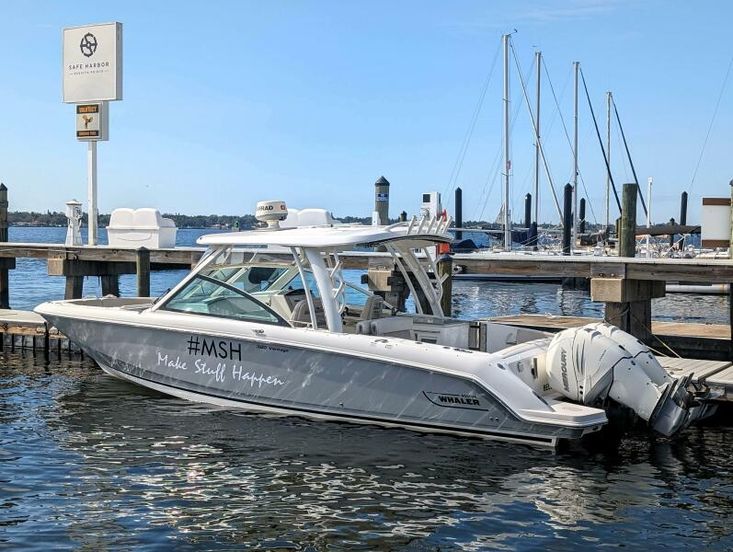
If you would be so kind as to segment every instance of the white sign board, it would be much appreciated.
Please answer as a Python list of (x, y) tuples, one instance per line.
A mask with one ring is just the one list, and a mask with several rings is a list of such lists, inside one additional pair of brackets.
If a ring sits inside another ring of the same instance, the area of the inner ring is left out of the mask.
[(76, 104), (76, 136), (79, 141), (104, 141), (108, 140), (108, 102), (96, 102), (98, 103)]
[(122, 23), (112, 23), (69, 28), (63, 29), (63, 102), (74, 103), (122, 99)]
[(703, 247), (726, 247), (731, 238), (731, 210), (729, 198), (703, 198), (702, 202), (701, 217), (702, 222), (701, 229), (701, 238)]

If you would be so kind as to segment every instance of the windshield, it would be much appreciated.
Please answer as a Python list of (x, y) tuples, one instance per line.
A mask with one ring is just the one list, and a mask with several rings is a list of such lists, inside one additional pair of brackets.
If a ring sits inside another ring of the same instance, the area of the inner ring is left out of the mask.
[[(288, 266), (253, 266), (245, 264), (241, 258), (232, 259), (231, 251), (226, 251), (216, 256), (215, 260), (189, 281), (160, 307), (164, 310), (193, 313), (262, 323), (288, 325), (284, 318), (249, 294), (265, 291), (279, 278), (289, 270)], [(229, 264), (234, 260), (236, 264)]]

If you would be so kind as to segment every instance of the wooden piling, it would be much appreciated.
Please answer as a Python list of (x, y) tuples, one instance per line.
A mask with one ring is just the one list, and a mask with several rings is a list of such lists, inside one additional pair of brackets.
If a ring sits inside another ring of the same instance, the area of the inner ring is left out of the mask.
[(451, 317), (452, 289), (452, 270), (453, 264), (451, 255), (447, 254), (443, 254), (438, 260), (437, 264), (438, 276), (442, 282), (441, 308), (445, 316)]
[[(651, 343), (653, 339), (651, 328), (651, 299), (664, 296), (664, 285), (660, 282), (629, 278), (594, 278), (591, 282), (591, 296), (593, 300), (605, 302), (604, 320), (614, 325), (647, 343)], [(636, 200), (639, 187), (634, 183), (628, 183), (623, 185), (622, 212), (619, 239), (619, 257), (635, 257), (636, 247)]]
[(579, 205), (579, 215), (578, 219), (579, 229), (579, 233), (583, 234), (586, 230), (586, 218), (585, 220), (586, 212), (586, 202), (585, 198), (581, 198)]
[[(0, 242), (8, 242), (8, 210), (7, 187), (2, 183), (0, 183)], [(0, 266), (0, 309), (9, 309), (9, 282), (8, 269), (4, 266)]]
[(731, 328), (731, 334), (729, 346), (729, 358), (733, 363), (733, 283), (729, 287), (728, 299), (729, 305), (729, 324)]
[(524, 215), (523, 225), (529, 230), (532, 220), (532, 195), (529, 193), (525, 194)]
[(634, 257), (636, 248), (636, 202), (638, 185), (634, 183), (624, 183), (623, 188), (621, 226), (619, 240), (619, 257)]
[[(733, 362), (733, 282), (729, 286), (729, 295), (728, 299), (729, 303), (729, 323), (731, 328), (730, 349), (730, 358)], [(733, 180), (729, 181), (731, 198), (730, 220), (733, 225)], [(731, 240), (729, 244), (729, 258), (733, 260), (733, 226), (731, 228)]]
[(679, 224), (683, 226), (687, 224), (687, 215), (688, 193), (684, 190), (681, 195), (680, 212)]
[(82, 297), (83, 289), (83, 283), (84, 277), (76, 275), (67, 275), (65, 283), (65, 293), (64, 297), (66, 300), (73, 299), (79, 299)]
[(136, 252), (136, 265), (137, 287), (137, 295), (140, 297), (150, 297), (150, 251), (144, 247), (140, 247)]
[(572, 208), (572, 199), (573, 189), (572, 185), (568, 183), (564, 188), (563, 223), (563, 230), (562, 245), (563, 255), (570, 255), (571, 247), (571, 235), (573, 223)]
[(119, 276), (115, 274), (109, 274), (105, 275), (100, 276), (101, 281), (102, 293), (103, 296), (111, 295), (118, 296), (120, 295), (119, 288)]
[[(458, 186), (455, 191), (455, 219), (454, 223), (456, 228), (463, 228), (462, 200), (462, 189)], [(456, 240), (462, 240), (462, 231), (456, 231), (455, 236)]]

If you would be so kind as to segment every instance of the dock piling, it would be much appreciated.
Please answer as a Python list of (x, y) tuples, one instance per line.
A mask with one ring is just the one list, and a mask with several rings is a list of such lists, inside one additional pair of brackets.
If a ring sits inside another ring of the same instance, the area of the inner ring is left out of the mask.
[[(606, 322), (615, 325), (646, 343), (650, 343), (653, 338), (651, 330), (651, 299), (665, 296), (664, 282), (633, 278), (625, 276), (598, 277), (591, 279), (591, 300), (606, 302), (604, 317)], [(637, 184), (629, 183), (623, 185), (622, 211), (619, 240), (619, 257), (635, 257), (636, 208)]]
[(636, 201), (638, 184), (633, 183), (624, 183), (623, 188), (621, 226), (619, 240), (619, 257), (634, 257), (636, 248)]
[(68, 300), (69, 299), (81, 299), (83, 292), (83, 281), (84, 277), (76, 275), (67, 275), (65, 278), (65, 293), (64, 298)]
[(119, 286), (119, 276), (116, 274), (108, 274), (99, 276), (101, 280), (102, 294), (104, 296), (111, 295), (118, 296), (120, 295)]
[(579, 231), (582, 235), (586, 230), (586, 222), (585, 218), (586, 212), (586, 202), (585, 198), (581, 198), (579, 204)]
[[(0, 183), (0, 242), (8, 242), (8, 210), (7, 187), (2, 183)], [(14, 268), (15, 260), (12, 258), (12, 267), (5, 266), (6, 263), (0, 264), (0, 309), (9, 309), (9, 283), (8, 268)]]
[(389, 224), (389, 192), (390, 182), (382, 175), (375, 183), (375, 204), (374, 211), (377, 215), (379, 224)]
[(150, 297), (150, 251), (144, 247), (140, 247), (136, 253), (136, 264), (137, 286), (137, 295), (140, 297)]
[[(729, 306), (729, 324), (731, 329), (730, 344), (730, 359), (733, 363), (733, 282), (729, 286), (729, 294), (728, 298)], [(731, 197), (731, 205), (730, 220), (733, 225), (733, 180), (729, 181)], [(733, 227), (731, 227), (731, 241), (729, 245), (729, 258), (733, 259)]]
[(683, 226), (687, 224), (687, 213), (688, 193), (684, 190), (681, 195), (680, 212), (679, 224)]
[(571, 235), (573, 223), (572, 205), (573, 193), (573, 188), (571, 184), (567, 183), (564, 188), (563, 222), (563, 228), (562, 247), (563, 255), (570, 255), (571, 249)]
[[(454, 223), (456, 228), (463, 228), (462, 203), (462, 189), (458, 186), (455, 191), (455, 219)], [(462, 233), (460, 230), (455, 232), (455, 236), (456, 240), (462, 240)]]
[(532, 220), (532, 215), (531, 217), (532, 209), (532, 196), (529, 192), (525, 196), (524, 212), (524, 216), (523, 225), (528, 229), (530, 228)]
[(442, 288), (441, 303), (441, 307), (445, 316), (451, 316), (452, 288), (452, 270), (453, 264), (451, 255), (446, 253), (439, 258), (437, 263), (438, 275), (440, 279)]

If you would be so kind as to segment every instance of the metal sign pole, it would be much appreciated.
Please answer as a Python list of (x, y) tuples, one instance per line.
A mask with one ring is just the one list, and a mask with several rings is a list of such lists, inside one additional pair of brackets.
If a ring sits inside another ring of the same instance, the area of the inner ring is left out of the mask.
[(88, 245), (98, 245), (97, 228), (97, 141), (88, 141), (87, 167), (88, 171)]

